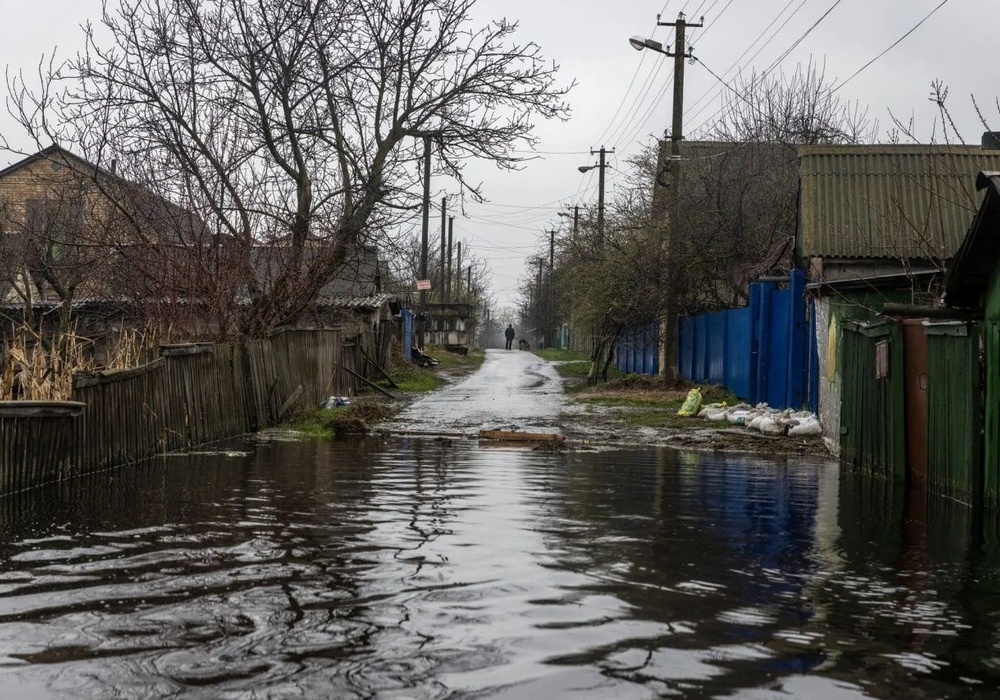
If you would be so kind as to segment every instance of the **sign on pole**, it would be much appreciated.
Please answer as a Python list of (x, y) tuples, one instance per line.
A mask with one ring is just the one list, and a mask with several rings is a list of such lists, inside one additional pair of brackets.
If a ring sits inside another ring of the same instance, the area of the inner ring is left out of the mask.
[(431, 279), (426, 279), (424, 280), (416, 280), (416, 287), (418, 291), (427, 291), (431, 290)]

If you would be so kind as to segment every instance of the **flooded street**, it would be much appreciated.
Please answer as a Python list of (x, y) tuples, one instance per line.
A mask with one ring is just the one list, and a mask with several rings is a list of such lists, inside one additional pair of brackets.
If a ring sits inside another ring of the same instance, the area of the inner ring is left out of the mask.
[(548, 452), (419, 438), (357, 442), (233, 442), (220, 452), (171, 457), (128, 474), (121, 471), (8, 500), (2, 519), (0, 590), (0, 698), (196, 697), (417, 698), (477, 697), (550, 698), (742, 697), (747, 698), (958, 697), (995, 692), (999, 676), (1000, 549), (962, 509), (933, 511), (915, 523), (902, 496), (839, 474), (830, 462), (766, 462), (747, 457), (657, 450)]
[(481, 429), (518, 430), (528, 432), (560, 432), (558, 419), (565, 407), (562, 380), (553, 365), (530, 352), (495, 350), (487, 350), (484, 363), (475, 373), (428, 395), (413, 403), (390, 423), (381, 426), (381, 432), (438, 435), (477, 435)]
[(1000, 552), (994, 524), (975, 521), (962, 506), (921, 508), (920, 501), (859, 477), (840, 475), (834, 462), (796, 457), (778, 461), (735, 453), (682, 452), (663, 447), (550, 450), (483, 444), (463, 438), (485, 428), (556, 431), (566, 402), (554, 367), (529, 353), (495, 351), (478, 372), (418, 401), (384, 431), (413, 432), (338, 443), (276, 434), (228, 443), (7, 498), (0, 517), (0, 698), (466, 698), (644, 698), (668, 696), (765, 698), (954, 697), (995, 692), (1000, 674)]

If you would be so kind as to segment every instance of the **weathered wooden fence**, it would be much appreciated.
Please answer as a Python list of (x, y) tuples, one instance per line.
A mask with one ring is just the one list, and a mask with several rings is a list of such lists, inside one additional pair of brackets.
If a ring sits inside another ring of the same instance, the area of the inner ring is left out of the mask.
[(250, 432), (274, 425), (296, 411), (316, 406), (328, 395), (355, 395), (360, 381), (347, 370), (364, 374), (360, 337), (345, 337), (340, 330), (286, 330), (241, 343), (174, 345), (161, 347), (161, 358), (137, 368), (75, 374), (72, 402), (0, 402), (0, 495), (71, 477), (132, 463), (160, 454)]

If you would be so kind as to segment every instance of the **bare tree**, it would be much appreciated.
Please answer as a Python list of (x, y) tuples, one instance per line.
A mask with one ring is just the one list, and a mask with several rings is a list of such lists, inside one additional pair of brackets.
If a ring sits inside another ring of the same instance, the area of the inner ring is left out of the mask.
[[(556, 66), (544, 62), (537, 46), (513, 41), (516, 25), (502, 20), (477, 28), (470, 19), (472, 0), (127, 0), (104, 6), (101, 32), (87, 28), (87, 50), (63, 66), (43, 72), (41, 89), (30, 90), (22, 78), (9, 80), (12, 111), (39, 141), (55, 139), (101, 167), (114, 163), (117, 174), (197, 214), (214, 241), (226, 240), (226, 265), (240, 283), (222, 285), (229, 306), (243, 298), (237, 330), (250, 334), (295, 321), (344, 264), (351, 246), (379, 241), (417, 206), (419, 164), (425, 138), (434, 144), (440, 169), (477, 194), (461, 174), (468, 158), (486, 158), (507, 169), (518, 166), (517, 147), (531, 144), (533, 119), (566, 117), (565, 88), (556, 84)], [(141, 216), (126, 202), (116, 199), (138, 242), (147, 243)], [(191, 248), (204, 243), (176, 236), (173, 245)]]

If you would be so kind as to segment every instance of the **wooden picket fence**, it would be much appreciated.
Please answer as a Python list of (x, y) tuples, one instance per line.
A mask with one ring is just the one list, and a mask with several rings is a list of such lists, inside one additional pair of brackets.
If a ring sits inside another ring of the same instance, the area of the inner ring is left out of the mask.
[(116, 466), (136, 463), (150, 457), (274, 426), (295, 412), (318, 405), (327, 395), (355, 396), (360, 381), (347, 370), (360, 374), (364, 371), (361, 337), (345, 337), (341, 330), (285, 330), (247, 342), (161, 346), (161, 358), (137, 368), (78, 373), (74, 376), (72, 402), (0, 401), (0, 495)]

